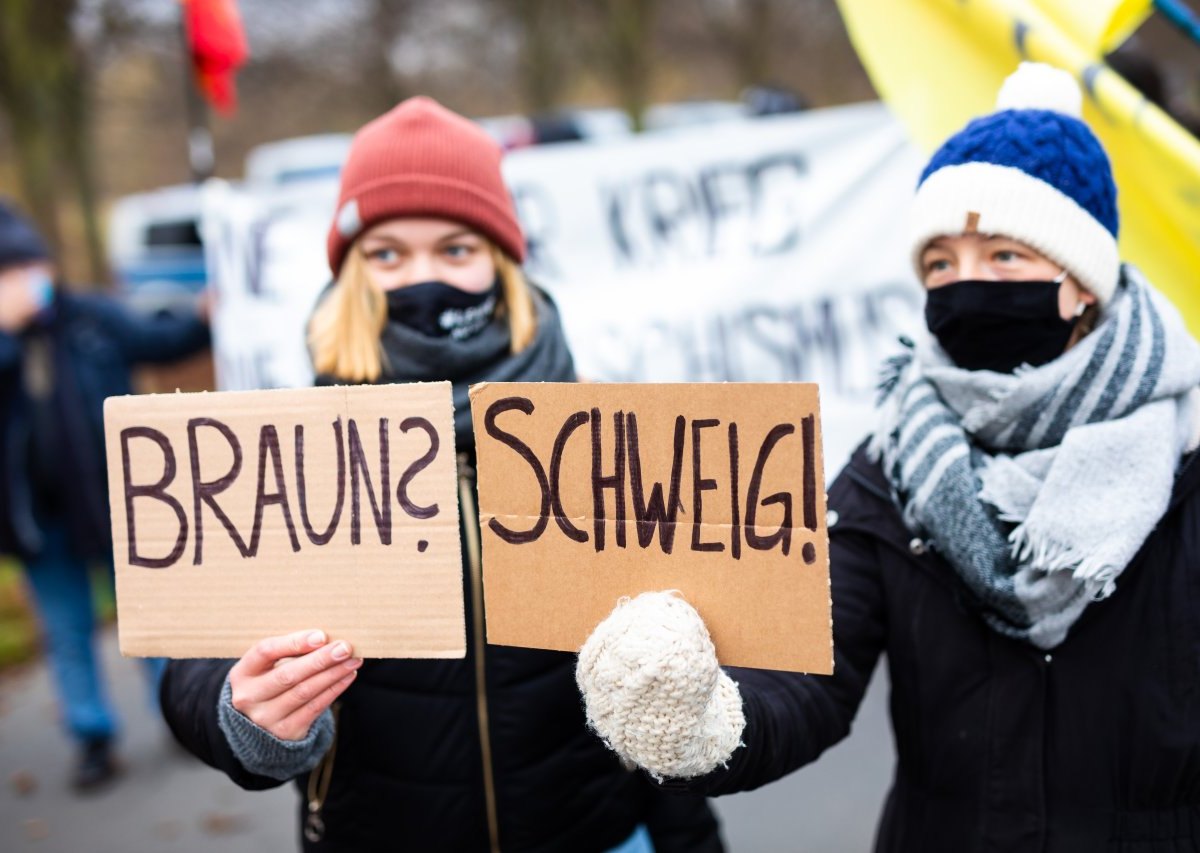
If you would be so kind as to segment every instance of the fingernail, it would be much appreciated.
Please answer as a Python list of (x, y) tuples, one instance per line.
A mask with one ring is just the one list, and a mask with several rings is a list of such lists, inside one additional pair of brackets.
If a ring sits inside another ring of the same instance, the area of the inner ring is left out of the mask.
[(362, 665), (363, 661), (361, 658), (355, 658), (348, 660), (343, 664), (346, 669), (354, 670), (358, 668)]
[(324, 644), (326, 640), (324, 632), (320, 631), (314, 631), (308, 635), (308, 641), (311, 646), (318, 646)]
[(332, 656), (334, 660), (342, 660), (350, 656), (350, 648), (345, 642), (339, 642), (334, 647), (332, 651)]

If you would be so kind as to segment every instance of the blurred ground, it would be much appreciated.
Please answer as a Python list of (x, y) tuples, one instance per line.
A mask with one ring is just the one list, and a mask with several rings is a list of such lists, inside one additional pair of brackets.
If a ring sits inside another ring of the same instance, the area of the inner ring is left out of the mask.
[[(108, 628), (104, 638), (105, 664), (126, 726), (121, 752), (127, 770), (118, 785), (88, 797), (75, 797), (65, 788), (73, 756), (55, 724), (55, 709), (45, 668), (39, 662), (0, 675), (0, 848), (8, 853), (157, 853), (267, 853), (296, 850), (296, 793), (292, 787), (250, 794), (171, 746), (164, 725), (152, 715), (137, 665), (118, 656), (115, 629)], [(763, 790), (718, 800), (730, 851), (806, 851), (810, 853), (851, 853), (870, 850), (875, 824), (891, 770), (892, 748), (886, 717), (886, 686), (878, 676), (867, 697), (851, 738), (823, 757), (819, 763)]]
[(295, 801), (291, 788), (252, 795), (242, 791), (226, 778), (176, 749), (161, 721), (153, 714), (137, 662), (120, 658), (114, 627), (106, 628), (103, 645), (105, 670), (115, 691), (124, 729), (120, 752), (125, 771), (119, 783), (93, 795), (78, 797), (66, 787), (75, 756), (58, 727), (48, 674), (41, 662), (5, 672), (0, 678), (0, 846), (7, 853), (140, 853), (152, 851), (259, 853), (295, 850), (292, 809)]

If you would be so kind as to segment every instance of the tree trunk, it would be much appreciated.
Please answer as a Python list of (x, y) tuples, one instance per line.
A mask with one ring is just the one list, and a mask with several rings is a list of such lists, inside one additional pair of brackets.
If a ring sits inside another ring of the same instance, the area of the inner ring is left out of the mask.
[(609, 72), (623, 108), (628, 114), (635, 131), (644, 130), (644, 115), (648, 104), (651, 87), (652, 60), (651, 56), (653, 27), (655, 18), (657, 0), (605, 0), (607, 27)]
[(412, 0), (374, 0), (371, 16), (373, 34), (370, 60), (368, 64), (368, 75), (371, 79), (366, 82), (377, 113), (387, 112), (410, 94), (398, 75), (392, 63), (391, 53), (414, 11)]
[(84, 60), (76, 52), (73, 66), (65, 77), (60, 100), (62, 106), (61, 127), (63, 152), (77, 196), (88, 263), (88, 280), (94, 287), (109, 283), (108, 267), (99, 224), (96, 183), (92, 153), (93, 149), (91, 95), (88, 85)]
[(735, 50), (736, 72), (740, 87), (766, 84), (772, 82), (771, 39), (773, 19), (772, 10), (772, 0), (742, 0), (744, 15), (737, 37)]
[(567, 84), (567, 66), (564, 60), (565, 21), (559, 11), (562, 5), (552, 0), (513, 0), (511, 5), (521, 32), (519, 67), (523, 103), (528, 111), (534, 114), (550, 112), (561, 105), (563, 93)]
[(68, 81), (77, 68), (71, 25), (75, 4), (74, 0), (0, 0), (0, 110), (4, 111), (11, 127), (18, 169), (25, 202), (42, 234), (61, 261), (62, 242), (58, 216), (58, 189), (61, 178), (60, 163), (65, 159), (72, 167), (70, 152), (74, 143), (66, 144), (64, 92)]
[(770, 83), (773, 68), (771, 53), (772, 28), (778, 24), (772, 7), (776, 0), (737, 0), (731, 4), (721, 2), (705, 4), (702, 8), (706, 11), (707, 26), (721, 47), (726, 50), (739, 88)]

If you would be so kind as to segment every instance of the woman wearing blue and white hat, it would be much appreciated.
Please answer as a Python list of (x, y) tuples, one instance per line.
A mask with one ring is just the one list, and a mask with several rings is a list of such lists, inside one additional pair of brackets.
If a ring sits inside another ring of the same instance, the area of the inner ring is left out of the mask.
[[(760, 786), (806, 764), (847, 734), (880, 653), (887, 652), (898, 765), (875, 842), (877, 851), (1192, 851), (1200, 849), (1200, 465), (1198, 443), (1200, 350), (1175, 310), (1135, 269), (1118, 261), (1116, 193), (1107, 156), (1079, 115), (1080, 93), (1071, 76), (1046, 66), (1024, 65), (1005, 84), (997, 111), (970, 123), (936, 152), (921, 178), (910, 220), (914, 265), (927, 291), (927, 336), (886, 366), (877, 427), (829, 490), (835, 672), (831, 678), (718, 668), (704, 624), (690, 605), (666, 593), (649, 593), (617, 608), (582, 649), (577, 675), (593, 727), (615, 751), (678, 787), (717, 795)], [(672, 721), (671, 731), (624, 723), (649, 717)], [(630, 677), (660, 666), (658, 679)]]

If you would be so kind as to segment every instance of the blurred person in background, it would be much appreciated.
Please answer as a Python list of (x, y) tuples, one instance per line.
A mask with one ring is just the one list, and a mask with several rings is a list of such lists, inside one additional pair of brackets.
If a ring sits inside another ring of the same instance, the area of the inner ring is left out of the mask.
[[(14, 208), (0, 201), (0, 552), (22, 562), (40, 621), (63, 722), (80, 750), (71, 784), (78, 790), (94, 789), (113, 778), (119, 769), (112, 748), (118, 733), (117, 715), (105, 688), (95, 641), (95, 616), (90, 566), (97, 562), (112, 566), (102, 405), (106, 397), (132, 393), (130, 371), (135, 365), (167, 362), (191, 355), (209, 344), (208, 326), (199, 314), (140, 316), (106, 295), (71, 293), (58, 282), (56, 268), (40, 235)], [(145, 667), (153, 692), (162, 668), (162, 661), (146, 660)]]
[[(898, 764), (875, 839), (879, 853), (1194, 851), (1200, 848), (1200, 531), (1200, 349), (1174, 307), (1118, 255), (1116, 189), (1107, 155), (1080, 115), (1081, 93), (1069, 73), (1026, 63), (1004, 84), (997, 112), (973, 121), (943, 144), (923, 171), (909, 219), (913, 263), (926, 291), (927, 335), (885, 369), (877, 428), (831, 485), (828, 496), (835, 672), (829, 677), (719, 667), (700, 615), (678, 596), (650, 592), (617, 607), (581, 650), (578, 677), (590, 720), (615, 751), (678, 789), (717, 794), (756, 788), (811, 762), (847, 734), (877, 661), (886, 652)], [(677, 740), (624, 721), (671, 718)]]
[(319, 384), (388, 383), (446, 380), (452, 382), (459, 469), (467, 654), (464, 660), (360, 660), (346, 641), (313, 628), (260, 641), (239, 660), (172, 660), (161, 687), (164, 715), (183, 745), (246, 789), (266, 789), (294, 779), (302, 793), (302, 842), (304, 850), (603, 851), (719, 851), (722, 847), (715, 818), (703, 796), (670, 797), (624, 766), (588, 731), (573, 678), (574, 655), (485, 644), (474, 447), (468, 387), (483, 381), (575, 381), (573, 362), (554, 303), (521, 274), (526, 244), (500, 170), (501, 149), (480, 127), (424, 97), (407, 100), (357, 132), (342, 174), (337, 214), (327, 241), (333, 279), (310, 320), (310, 346)]

